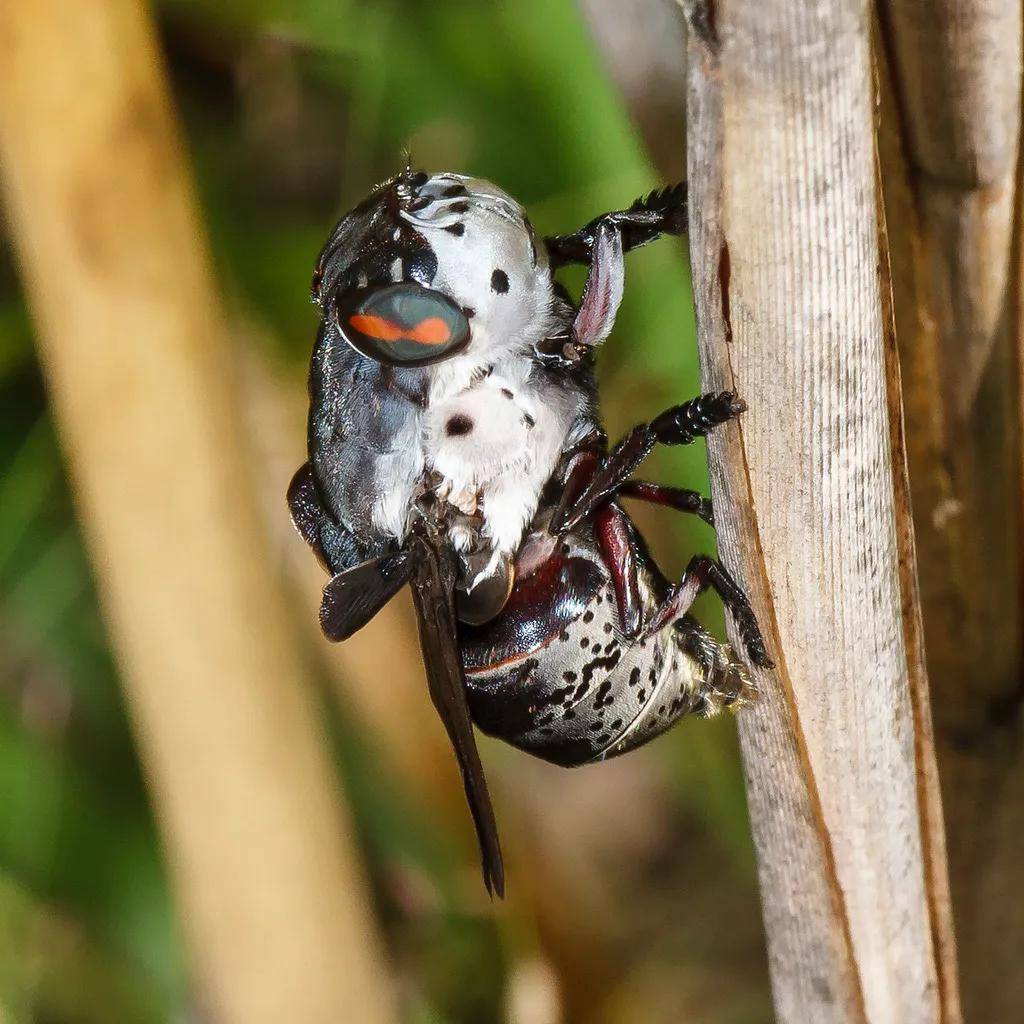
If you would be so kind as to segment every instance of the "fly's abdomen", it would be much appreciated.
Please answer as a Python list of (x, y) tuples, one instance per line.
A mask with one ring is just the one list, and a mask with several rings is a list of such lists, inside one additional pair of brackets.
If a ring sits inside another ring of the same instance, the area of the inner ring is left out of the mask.
[(470, 709), (479, 728), (543, 759), (565, 766), (576, 766), (618, 754), (660, 733), (680, 717), (694, 709), (704, 676), (699, 665), (681, 646), (676, 631), (670, 626), (645, 639), (633, 640), (620, 633), (616, 601), (609, 584), (596, 593), (584, 612), (562, 628), (549, 643), (525, 656), (500, 664), (467, 670)]
[(722, 707), (744, 702), (750, 694), (748, 676), (728, 646), (720, 643), (690, 616), (667, 624), (650, 636), (632, 639), (622, 635), (613, 589), (607, 584), (596, 593), (585, 611), (543, 646), (498, 664), (467, 667), (468, 699), (473, 718), (481, 730), (548, 761), (570, 768), (620, 755), (655, 738), (687, 714), (711, 715)]
[[(687, 613), (650, 632), (642, 626), (637, 637), (625, 635), (611, 571), (601, 558), (591, 531), (574, 530), (534, 571), (517, 579), (507, 606), (497, 618), (477, 627), (460, 627), (460, 642), (471, 714), (479, 729), (544, 759), (568, 767), (617, 756), (654, 739), (686, 714), (711, 715), (722, 707), (743, 703), (751, 694), (748, 674), (729, 646), (720, 642)], [(665, 581), (643, 549), (635, 550), (633, 581), (643, 623), (656, 622), (668, 590)]]

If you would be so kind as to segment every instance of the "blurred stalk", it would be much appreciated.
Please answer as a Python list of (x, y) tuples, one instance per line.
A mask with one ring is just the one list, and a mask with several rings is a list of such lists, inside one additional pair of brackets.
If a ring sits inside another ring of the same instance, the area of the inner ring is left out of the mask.
[(675, 0), (577, 0), (610, 76), (621, 92), (633, 121), (663, 181), (674, 182), (685, 177), (686, 24), (683, 14)]
[(353, 1020), (375, 1024), (394, 1018), (364, 881), (312, 709), (310, 688), (268, 560), (236, 407), (234, 368), (208, 263), (206, 248), (148, 14), (136, 0), (42, 0), (0, 7), (0, 156), (12, 230), (37, 328), (39, 345), (139, 742), (162, 825), (201, 991), (216, 1020), (240, 1024)]
[(166, 1019), (166, 1009), (149, 982), (97, 944), (83, 930), (80, 924), (34, 898), (33, 894), (6, 876), (0, 876), (0, 1021), (4, 1024), (26, 1024), (40, 1020), (59, 1021), (63, 1024), (106, 1024), (115, 1021), (137, 1024), (157, 1024)]

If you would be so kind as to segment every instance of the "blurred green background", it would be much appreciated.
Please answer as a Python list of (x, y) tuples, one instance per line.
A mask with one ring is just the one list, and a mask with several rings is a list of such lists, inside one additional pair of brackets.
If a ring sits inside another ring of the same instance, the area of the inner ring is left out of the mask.
[[(317, 323), (307, 295), (312, 262), (335, 217), (398, 167), (407, 146), (417, 165), (490, 177), (523, 201), (541, 232), (566, 231), (662, 182), (580, 9), (568, 0), (508, 0), (502, 3), (315, 0), (161, 0), (155, 10), (221, 279), (242, 345), (252, 345), (273, 379), (299, 386)], [(594, 879), (572, 903), (573, 921), (556, 937), (521, 904), (508, 911), (481, 904), (463, 852), (378, 758), (374, 738), (324, 684), (323, 710), (354, 811), (408, 1022), (556, 1024), (560, 1020), (737, 1024), (770, 1020), (766, 968), (738, 753), (732, 721), (687, 722), (627, 763), (583, 769), (587, 785), (607, 792), (610, 818), (573, 832), (582, 816), (564, 815), (560, 843), (576, 848)], [(9, 247), (0, 233), (0, 1008), (9, 1022), (206, 1021), (190, 979), (153, 819), (69, 491)], [(600, 365), (604, 406), (612, 434), (699, 390), (684, 246), (665, 240), (629, 257), (626, 299)], [(677, 572), (692, 549), (713, 546), (710, 530), (659, 515), (642, 519), (657, 553)], [(707, 489), (704, 451), (697, 446), (658, 461), (651, 475)], [(525, 756), (486, 744), (483, 755), (501, 772), (543, 781), (558, 768), (521, 765)], [(708, 601), (701, 613), (720, 631), (720, 612)], [(545, 889), (544, 863), (531, 887)]]

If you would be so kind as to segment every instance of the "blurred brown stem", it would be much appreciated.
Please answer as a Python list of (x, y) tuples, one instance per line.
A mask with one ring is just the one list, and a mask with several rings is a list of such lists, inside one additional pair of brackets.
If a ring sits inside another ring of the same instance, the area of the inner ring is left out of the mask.
[(311, 703), (310, 684), (289, 627), (256, 510), (236, 404), (235, 371), (209, 266), (207, 251), (148, 13), (137, 0), (41, 0), (0, 6), (0, 155), (12, 230), (36, 324), (40, 350), (139, 743), (162, 825), (201, 991), (218, 1022), (355, 1021), (375, 1023), (393, 1020), (390, 995), (362, 875)]
[(609, 74), (621, 93), (633, 121), (662, 180), (673, 183), (685, 177), (685, 109), (686, 69), (685, 48), (686, 22), (675, 0), (577, 0)]

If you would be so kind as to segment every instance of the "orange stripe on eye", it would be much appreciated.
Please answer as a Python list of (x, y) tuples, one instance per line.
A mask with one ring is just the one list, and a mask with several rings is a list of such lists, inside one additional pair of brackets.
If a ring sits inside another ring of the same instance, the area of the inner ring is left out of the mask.
[(393, 342), (406, 337), (406, 330), (392, 321), (374, 315), (360, 314), (355, 314), (349, 317), (349, 322), (352, 327), (364, 335), (385, 342)]
[(438, 317), (431, 317), (423, 320), (410, 330), (407, 335), (410, 340), (423, 344), (436, 345), (447, 343), (451, 337), (451, 332), (446, 322)]

